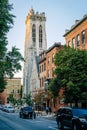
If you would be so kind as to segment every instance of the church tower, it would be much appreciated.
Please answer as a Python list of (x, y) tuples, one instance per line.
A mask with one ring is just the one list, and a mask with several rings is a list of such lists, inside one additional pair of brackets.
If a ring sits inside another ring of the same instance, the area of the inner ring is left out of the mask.
[(36, 14), (32, 8), (31, 8), (26, 18), (26, 26), (25, 43), (24, 55), (25, 61), (24, 65), (23, 82), (23, 87), (24, 87), (23, 91), (23, 95), (26, 95), (30, 93), (33, 88), (37, 90), (37, 89), (40, 85), (39, 84), (39, 79), (38, 74), (39, 72), (38, 67), (39, 63), (38, 65), (39, 55), (40, 53), (47, 49), (47, 45), (46, 34), (45, 24), (46, 20), (45, 13), (43, 12), (39, 14), (37, 11)]

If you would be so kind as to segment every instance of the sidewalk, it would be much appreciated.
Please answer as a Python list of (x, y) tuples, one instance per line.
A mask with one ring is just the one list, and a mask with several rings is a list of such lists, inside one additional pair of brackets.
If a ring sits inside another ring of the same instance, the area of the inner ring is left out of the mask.
[(43, 117), (47, 119), (55, 120), (56, 116), (55, 118), (55, 113), (50, 113), (52, 114), (48, 113), (47, 115), (45, 111), (36, 111), (37, 116)]

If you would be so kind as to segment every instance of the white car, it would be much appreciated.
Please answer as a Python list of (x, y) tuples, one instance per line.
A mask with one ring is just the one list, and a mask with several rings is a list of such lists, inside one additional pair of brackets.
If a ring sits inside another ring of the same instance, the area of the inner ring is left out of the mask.
[(15, 112), (15, 108), (11, 106), (7, 106), (4, 108), (4, 112), (5, 111), (9, 113), (14, 113)]

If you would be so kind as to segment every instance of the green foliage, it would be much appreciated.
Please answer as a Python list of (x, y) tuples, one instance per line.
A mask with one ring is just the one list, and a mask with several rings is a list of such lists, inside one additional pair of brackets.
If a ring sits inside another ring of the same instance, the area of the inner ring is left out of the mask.
[(56, 98), (58, 95), (60, 88), (60, 86), (57, 78), (53, 78), (50, 83), (48, 89), (48, 90), (52, 92), (54, 98)]
[(3, 89), (5, 89), (6, 81), (5, 81), (3, 76), (0, 76), (0, 92), (3, 92)]
[(8, 52), (7, 45), (8, 45), (7, 34), (12, 27), (14, 23), (13, 24), (13, 19), (15, 16), (11, 14), (11, 10), (13, 9), (13, 6), (9, 4), (9, 1), (7, 0), (0, 0), (0, 92), (2, 92), (5, 88), (6, 83), (5, 81), (5, 77), (8, 76), (12, 78), (16, 72), (19, 72), (17, 71), (21, 70), (21, 66), (20, 61), (24, 61), (22, 55), (20, 53), (18, 48), (14, 47), (12, 47), (12, 50)]
[(6, 56), (5, 59), (6, 57), (5, 62), (5, 74), (11, 77), (13, 77), (15, 73), (22, 69), (20, 61), (24, 61), (24, 60), (21, 54), (20, 53), (18, 48), (14, 47), (12, 47), (12, 51), (9, 51)]
[[(55, 63), (56, 67), (55, 71), (56, 79), (58, 79), (58, 81), (56, 85), (58, 87), (60, 87), (58, 88), (64, 87), (65, 91), (64, 92), (65, 101), (68, 102), (77, 102), (79, 100), (87, 100), (87, 95), (86, 97), (87, 93), (87, 51), (83, 50), (80, 50), (76, 49), (78, 50), (69, 47), (65, 47), (63, 51), (62, 49), (59, 53), (56, 54), (55, 59)], [(58, 89), (54, 90), (58, 92), (60, 90)]]
[(22, 98), (17, 100), (17, 105), (21, 105), (22, 106), (23, 105), (23, 101)]
[(13, 96), (13, 94), (10, 94), (8, 98), (10, 102), (14, 105), (18, 102), (17, 101)]
[(21, 86), (20, 91), (20, 98), (22, 98), (23, 88), (22, 84)]
[(26, 104), (30, 106), (32, 106), (32, 102), (31, 95), (30, 94), (26, 95), (23, 99), (24, 99)]

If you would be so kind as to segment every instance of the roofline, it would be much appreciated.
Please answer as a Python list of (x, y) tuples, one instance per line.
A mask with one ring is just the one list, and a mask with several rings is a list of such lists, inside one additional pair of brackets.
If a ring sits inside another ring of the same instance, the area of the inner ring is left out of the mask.
[(56, 47), (58, 47), (62, 46), (61, 43), (62, 42), (55, 42), (51, 47), (50, 46), (46, 52), (47, 54), (49, 52)]
[(64, 37), (72, 31), (84, 21), (87, 19), (87, 14), (85, 15), (84, 15), (82, 19), (78, 21), (79, 22), (75, 24), (70, 30), (66, 32), (63, 36)]
[(39, 61), (39, 64), (47, 59), (46, 58), (45, 56), (44, 58)]

